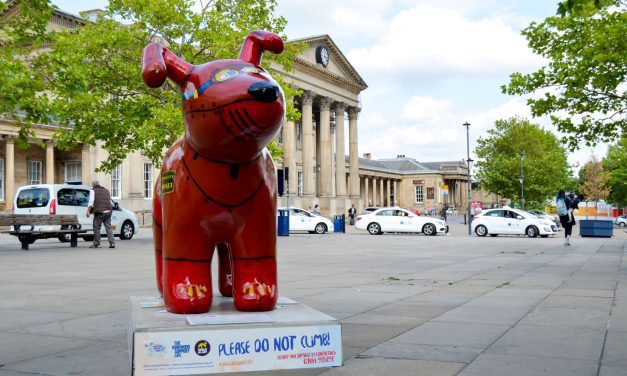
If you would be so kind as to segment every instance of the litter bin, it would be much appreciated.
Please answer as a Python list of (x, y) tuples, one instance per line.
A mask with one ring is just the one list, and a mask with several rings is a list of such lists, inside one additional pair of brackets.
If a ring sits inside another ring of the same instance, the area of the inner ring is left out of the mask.
[(287, 209), (279, 209), (278, 212), (278, 219), (277, 223), (278, 227), (277, 235), (280, 236), (289, 236), (289, 210)]
[(333, 218), (334, 231), (335, 233), (339, 233), (340, 232), (345, 233), (345, 216), (343, 215), (335, 215)]

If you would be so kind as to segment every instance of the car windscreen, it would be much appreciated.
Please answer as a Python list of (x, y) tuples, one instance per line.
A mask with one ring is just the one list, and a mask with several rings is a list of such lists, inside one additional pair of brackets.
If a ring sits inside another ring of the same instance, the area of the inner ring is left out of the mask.
[(20, 191), (17, 198), (17, 208), (24, 208), (47, 207), (49, 200), (49, 190), (46, 188), (28, 188)]

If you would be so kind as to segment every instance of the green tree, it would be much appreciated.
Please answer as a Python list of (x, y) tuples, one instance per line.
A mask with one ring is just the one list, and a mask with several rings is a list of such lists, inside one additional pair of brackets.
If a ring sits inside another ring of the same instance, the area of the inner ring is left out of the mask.
[(565, 151), (554, 134), (525, 119), (517, 118), (496, 121), (494, 128), (487, 131), (487, 137), (482, 137), (478, 139), (475, 153), (478, 159), (477, 164), (477, 178), (484, 188), (490, 192), (520, 202), (520, 153), (525, 153), (523, 163), (525, 208), (543, 205), (547, 199), (553, 196), (568, 183), (570, 172)]
[(552, 121), (562, 133), (566, 134), (568, 145), (573, 150), (582, 144), (593, 145), (600, 141), (607, 142), (620, 137), (627, 129), (627, 37), (627, 3), (623, 0), (570, 0), (559, 3), (558, 15), (550, 17), (539, 23), (534, 22), (522, 31), (533, 51), (547, 60), (549, 64), (530, 74), (515, 73), (511, 75), (509, 84), (502, 87), (503, 92), (511, 95), (540, 94), (527, 100), (534, 116), (551, 115)]
[(603, 160), (603, 167), (609, 174), (607, 182), (607, 185), (610, 190), (609, 201), (616, 205), (624, 207), (627, 206), (627, 136), (623, 136), (616, 144), (609, 146), (607, 155)]
[[(146, 87), (141, 79), (141, 55), (144, 47), (155, 38), (191, 64), (200, 64), (216, 59), (235, 58), (247, 33), (252, 30), (260, 29), (274, 32), (287, 39), (283, 33), (286, 23), (285, 18), (275, 16), (276, 0), (210, 0), (197, 2), (188, 0), (111, 0), (102, 17), (75, 30), (42, 33), (42, 39), (51, 42), (51, 48), (34, 56), (20, 72), (30, 72), (29, 77), (41, 82), (31, 89), (29, 97), (7, 102), (6, 107), (25, 109), (34, 108), (32, 115), (23, 120), (22, 129), (28, 129), (28, 122), (46, 119), (70, 127), (63, 127), (54, 136), (60, 148), (71, 148), (80, 143), (94, 145), (99, 141), (99, 145), (109, 153), (109, 159), (98, 168), (109, 171), (131, 152), (139, 150), (156, 163), (160, 162), (164, 149), (184, 132), (184, 124), (181, 114), (179, 88), (169, 83), (157, 90)], [(290, 71), (296, 54), (303, 48), (298, 44), (288, 44), (282, 55), (264, 54), (263, 65), (267, 70), (274, 61)], [(287, 99), (299, 93), (275, 72), (275, 77), (283, 87)], [(38, 23), (46, 16), (44, 10), (51, 8), (46, 1), (41, 0), (35, 5), (42, 10)], [(289, 100), (288, 117), (295, 120), (299, 115)], [(0, 93), (11, 90), (0, 81)], [(274, 145), (274, 154), (281, 153)], [(45, 91), (51, 95), (36, 95)]]

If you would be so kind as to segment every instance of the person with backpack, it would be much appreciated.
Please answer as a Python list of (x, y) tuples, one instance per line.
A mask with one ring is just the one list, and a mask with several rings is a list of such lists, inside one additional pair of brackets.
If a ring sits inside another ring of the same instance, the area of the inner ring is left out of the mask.
[(569, 211), (570, 206), (571, 208), (571, 201), (566, 195), (564, 190), (560, 190), (556, 197), (557, 215), (559, 216), (560, 222), (564, 230), (565, 237), (564, 246), (570, 246), (570, 238), (572, 234), (572, 228), (575, 221), (571, 221), (571, 217)]

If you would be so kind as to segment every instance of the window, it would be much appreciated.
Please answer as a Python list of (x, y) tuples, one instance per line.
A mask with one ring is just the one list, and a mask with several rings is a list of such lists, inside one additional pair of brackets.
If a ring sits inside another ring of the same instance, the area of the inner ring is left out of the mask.
[(42, 184), (42, 162), (40, 161), (31, 160), (29, 161), (28, 162), (28, 185)]
[(384, 210), (380, 211), (375, 215), (380, 216), (393, 216), (397, 213), (396, 212), (395, 210)]
[(152, 198), (153, 194), (153, 167), (152, 163), (144, 163), (144, 197), (147, 198)]
[(0, 158), (0, 201), (3, 201), (4, 199), (4, 181), (5, 183), (4, 174), (4, 159), (2, 158)]
[(504, 217), (504, 211), (502, 210), (493, 210), (488, 212), (483, 216), (494, 217)]
[(121, 165), (118, 165), (112, 170), (111, 175), (111, 197), (114, 198), (121, 198)]
[(297, 123), (296, 124), (296, 140), (297, 148), (302, 148), (302, 124), (303, 123), (299, 122)]
[(48, 188), (33, 188), (31, 189), (24, 189), (19, 192), (17, 199), (17, 208), (26, 208), (47, 207), (49, 200), (49, 192)]
[(88, 205), (90, 192), (88, 190), (78, 189), (69, 189), (65, 188), (57, 191), (57, 197), (58, 205), (73, 206), (87, 207)]
[(302, 197), (303, 193), (303, 172), (301, 171), (299, 171), (297, 175), (297, 195), (298, 197)]
[(417, 186), (415, 186), (415, 197), (416, 203), (423, 203), (424, 201), (423, 186), (421, 185)]
[(82, 182), (82, 166), (81, 162), (65, 162), (65, 182)]

